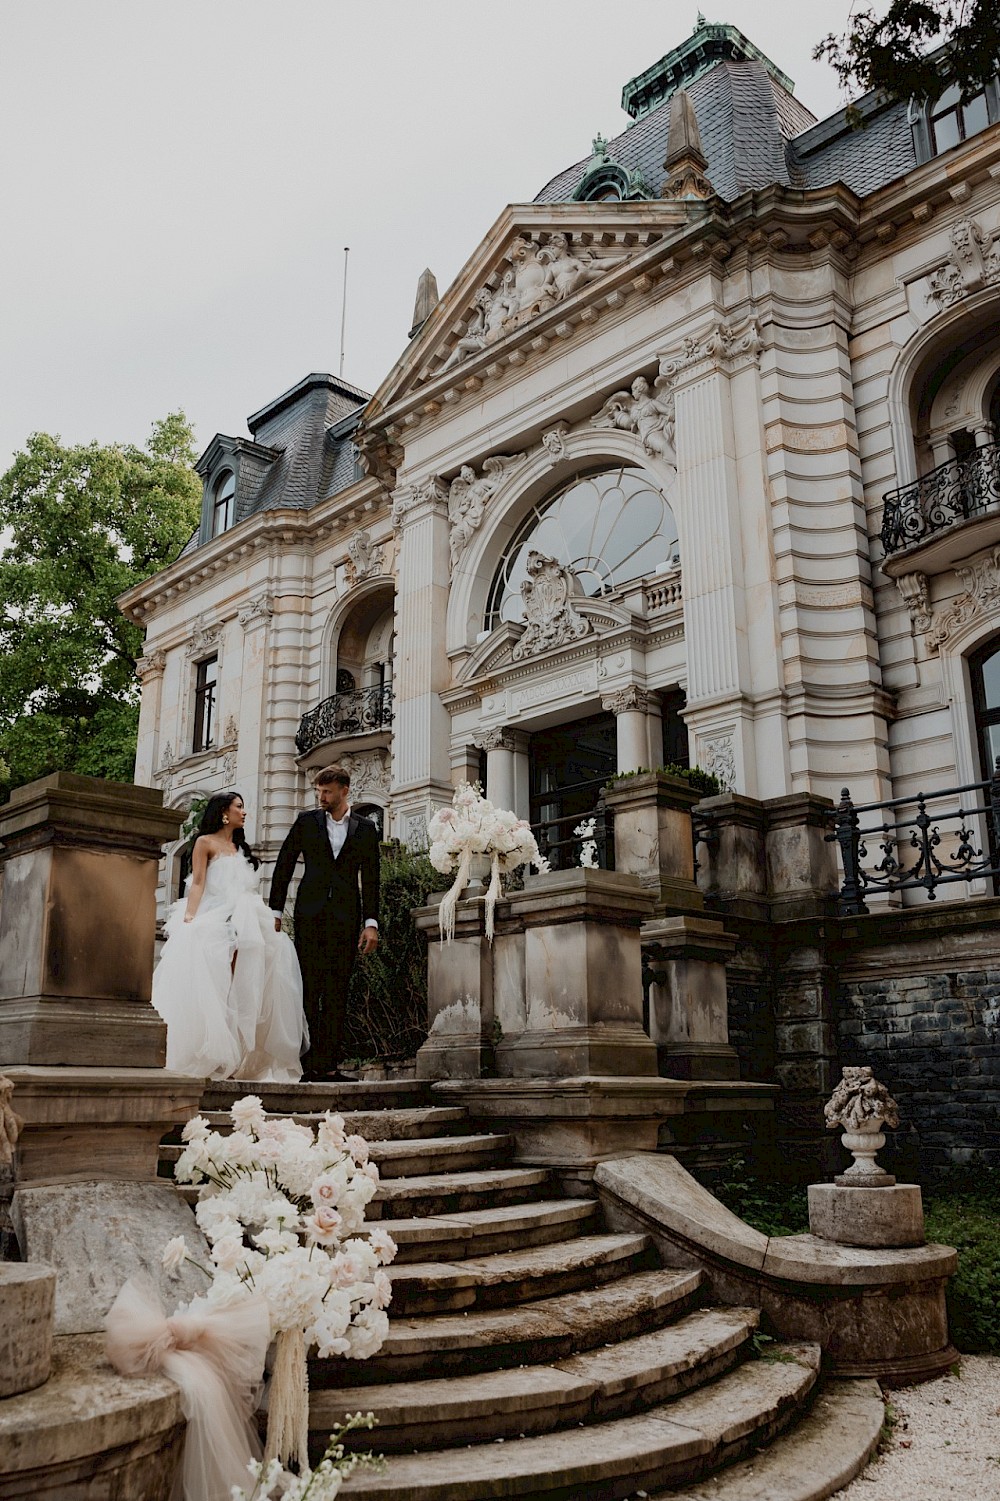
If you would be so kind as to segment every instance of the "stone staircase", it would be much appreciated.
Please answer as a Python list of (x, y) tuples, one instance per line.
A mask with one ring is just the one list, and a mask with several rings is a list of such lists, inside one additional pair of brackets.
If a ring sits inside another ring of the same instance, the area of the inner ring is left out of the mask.
[[(349, 1412), (372, 1410), (379, 1426), (358, 1441), (386, 1455), (384, 1468), (357, 1470), (340, 1492), (385, 1501), (475, 1501), (486, 1497), (577, 1498), (599, 1501), (661, 1492), (690, 1501), (821, 1501), (860, 1470), (878, 1439), (883, 1406), (872, 1382), (821, 1382), (818, 1345), (769, 1342), (758, 1357), (756, 1308), (707, 1305), (705, 1272), (663, 1267), (648, 1235), (607, 1232), (596, 1198), (564, 1196), (551, 1170), (516, 1165), (509, 1135), (473, 1132), (463, 1110), (435, 1105), (427, 1086), (405, 1081), (382, 1084), (251, 1086), (269, 1110), (314, 1123), (327, 1107), (342, 1112), (349, 1129), (367, 1136), (382, 1180), (369, 1212), (397, 1241), (389, 1337), (376, 1357), (363, 1362), (310, 1361), (310, 1428), (320, 1452), (331, 1428)], [(213, 1085), (203, 1098), (202, 1112), (217, 1123), (245, 1087)], [(178, 1146), (164, 1145), (160, 1170), (168, 1174)]]

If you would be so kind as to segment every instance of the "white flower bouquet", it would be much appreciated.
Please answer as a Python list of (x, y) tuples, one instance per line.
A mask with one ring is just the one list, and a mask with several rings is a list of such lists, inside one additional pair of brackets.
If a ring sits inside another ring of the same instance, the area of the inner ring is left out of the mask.
[(548, 862), (540, 854), (529, 824), (511, 811), (496, 808), (483, 794), (479, 785), (463, 782), (455, 791), (451, 806), (438, 811), (428, 824), (429, 858), (435, 868), (444, 874), (457, 873), (453, 885), (441, 902), (439, 918), (442, 935), (447, 939), (453, 938), (456, 904), (470, 880), (473, 857), (480, 854), (490, 862), (491, 878), (486, 897), (486, 933), (489, 940), (493, 938), (495, 905), (502, 893), (502, 874), (532, 864), (540, 871), (549, 869)]
[[(184, 1149), (175, 1167), (176, 1181), (200, 1186), (195, 1218), (210, 1244), (211, 1267), (203, 1268), (212, 1279), (205, 1297), (208, 1304), (225, 1305), (247, 1293), (265, 1299), (276, 1349), (269, 1406), (267, 1457), (293, 1458), (306, 1465), (307, 1394), (305, 1353), (314, 1347), (319, 1355), (363, 1359), (378, 1351), (387, 1334), (391, 1283), (384, 1269), (397, 1252), (394, 1241), (376, 1223), (363, 1235), (365, 1209), (377, 1190), (378, 1172), (362, 1136), (345, 1134), (343, 1118), (328, 1112), (316, 1130), (287, 1118), (268, 1117), (258, 1096), (247, 1096), (232, 1106), (233, 1131), (227, 1135), (215, 1131), (198, 1115), (183, 1128)], [(169, 1271), (191, 1258), (181, 1236), (165, 1247), (162, 1261)]]

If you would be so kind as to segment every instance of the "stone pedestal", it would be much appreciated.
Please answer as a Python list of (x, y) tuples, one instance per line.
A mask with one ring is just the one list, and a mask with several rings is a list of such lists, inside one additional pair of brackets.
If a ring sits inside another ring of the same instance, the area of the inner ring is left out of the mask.
[(184, 815), (163, 807), (161, 792), (60, 772), (15, 790), (0, 816), (0, 1064), (102, 1066), (119, 1061), (123, 1039), (127, 1039), (128, 1063), (138, 1067), (160, 1067), (165, 1059), (165, 1026), (150, 1005), (157, 871), (162, 843), (175, 839)]
[(662, 1076), (702, 1080), (733, 1080), (739, 1078), (739, 1062), (734, 1048), (729, 1044), (726, 963), (736, 947), (736, 939), (725, 932), (722, 923), (705, 918), (674, 917), (657, 919), (642, 925), (642, 948), (649, 985), (649, 1033), (657, 1049), (659, 1071)]
[(705, 901), (695, 881), (694, 856), (690, 811), (700, 796), (685, 780), (659, 772), (644, 772), (615, 782), (605, 791), (605, 803), (614, 816), (615, 872), (637, 876), (643, 886), (654, 891), (658, 911), (701, 912)]
[(834, 1183), (821, 1183), (808, 1186), (809, 1225), (811, 1233), (835, 1244), (862, 1247), (917, 1247), (925, 1244), (921, 1191), (919, 1185), (897, 1185), (889, 1187), (841, 1187)]
[(782, 921), (824, 915), (839, 888), (835, 844), (825, 838), (832, 826), (830, 817), (834, 806), (830, 800), (813, 794), (802, 793), (766, 800), (763, 805), (766, 818), (765, 847), (768, 891), (772, 919)]
[(414, 914), (415, 925), (428, 936), (428, 1038), (417, 1052), (416, 1069), (418, 1079), (473, 1078), (492, 1073), (494, 1057), (493, 951), (485, 935), (485, 910), (484, 889), (477, 885), (459, 902), (456, 911), (454, 937), (446, 942), (440, 936), (438, 903), (417, 910)]
[(654, 1076), (657, 1071), (655, 1047), (643, 1029), (640, 923), (653, 909), (654, 895), (644, 890), (637, 876), (603, 870), (577, 868), (527, 878), (522, 891), (510, 894), (509, 911), (512, 923), (523, 930), (525, 1027), (520, 1036), (504, 1039), (497, 1053), (497, 1069), (508, 1076), (557, 1078), (580, 1075), (624, 1077)]
[(715, 904), (738, 915), (766, 921), (769, 916), (765, 846), (766, 819), (763, 805), (757, 800), (732, 792), (701, 800), (697, 816), (703, 817), (706, 837), (696, 845), (699, 890)]
[(51, 1370), (56, 1278), (55, 1270), (42, 1263), (0, 1263), (0, 1400), (34, 1389), (47, 1381)]

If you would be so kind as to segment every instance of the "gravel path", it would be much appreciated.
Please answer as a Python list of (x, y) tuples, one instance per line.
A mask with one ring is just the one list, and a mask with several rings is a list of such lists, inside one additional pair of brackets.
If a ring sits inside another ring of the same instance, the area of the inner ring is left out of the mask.
[(888, 1445), (850, 1486), (837, 1493), (833, 1501), (940, 1501), (961, 1496), (962, 1501), (997, 1501), (1000, 1496), (1000, 1356), (964, 1356), (959, 1376), (949, 1374), (930, 1383), (889, 1392), (888, 1400), (897, 1417)]

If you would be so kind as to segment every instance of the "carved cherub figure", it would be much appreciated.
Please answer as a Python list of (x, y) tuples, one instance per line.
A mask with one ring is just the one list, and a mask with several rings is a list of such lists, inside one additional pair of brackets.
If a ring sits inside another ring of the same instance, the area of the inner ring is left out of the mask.
[(652, 386), (644, 376), (637, 376), (629, 391), (618, 391), (608, 398), (600, 412), (591, 419), (594, 426), (618, 428), (636, 433), (645, 452), (651, 456), (664, 458), (672, 463), (674, 456), (674, 402), (669, 382), (659, 376)]

